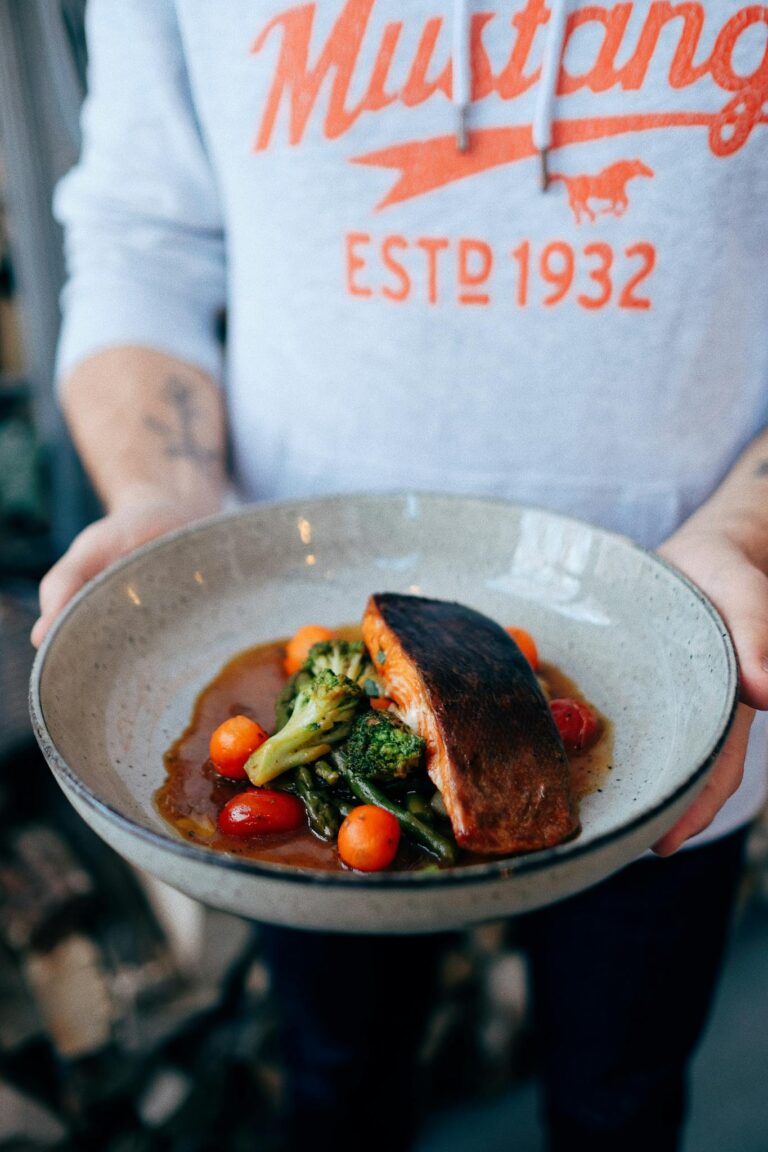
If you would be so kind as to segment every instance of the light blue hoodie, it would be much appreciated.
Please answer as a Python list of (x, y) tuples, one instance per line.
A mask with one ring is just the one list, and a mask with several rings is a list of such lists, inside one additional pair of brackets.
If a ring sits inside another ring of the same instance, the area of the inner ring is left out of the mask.
[[(84, 158), (58, 190), (57, 212), (66, 225), (71, 278), (65, 292), (60, 372), (109, 344), (138, 344), (162, 349), (212, 372), (227, 390), (237, 481), (247, 498), (273, 498), (333, 491), (413, 487), (500, 495), (576, 514), (655, 546), (711, 493), (768, 415), (768, 7), (727, 2), (594, 4), (450, 0), (325, 0), (288, 7), (285, 0), (89, 0), (90, 94), (84, 111)], [(754, 741), (747, 781), (713, 827), (718, 834), (752, 816), (764, 797), (765, 739)], [(215, 333), (217, 312), (227, 306), (226, 372)]]

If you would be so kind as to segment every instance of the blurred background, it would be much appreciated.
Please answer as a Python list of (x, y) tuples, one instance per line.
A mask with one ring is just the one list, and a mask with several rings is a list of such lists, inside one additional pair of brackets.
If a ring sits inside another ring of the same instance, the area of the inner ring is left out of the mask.
[[(49, 210), (54, 184), (78, 156), (78, 119), (87, 65), (83, 26), (84, 0), (0, 0), (0, 826), (0, 1149), (202, 1152), (208, 1148), (251, 1149), (258, 1130), (260, 1152), (281, 1148), (276, 1119), (282, 1076), (267, 976), (255, 926), (197, 905), (130, 869), (94, 837), (60, 796), (37, 750), (28, 725), (26, 694), (33, 653), (27, 637), (36, 614), (37, 581), (82, 526), (99, 513), (54, 403), (52, 379), (63, 269), (61, 238)], [(447, 952), (421, 1056), (425, 1121), (419, 1152), (473, 1148), (540, 1152), (525, 961), (512, 924), (489, 925), (459, 937)], [(732, 946), (712, 1019), (695, 1065), (686, 1152), (764, 1152), (768, 1139), (768, 827), (767, 817), (753, 831)]]

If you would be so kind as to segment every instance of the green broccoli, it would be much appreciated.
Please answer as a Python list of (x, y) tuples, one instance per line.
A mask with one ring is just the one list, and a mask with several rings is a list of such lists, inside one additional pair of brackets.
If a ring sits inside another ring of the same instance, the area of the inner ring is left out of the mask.
[(361, 687), (348, 678), (335, 675), (331, 670), (325, 670), (311, 680), (298, 694), (287, 723), (256, 750), (245, 764), (245, 772), (256, 787), (266, 784), (288, 770), (321, 758), (329, 752), (333, 746), (347, 737), (364, 694)]
[(317, 642), (310, 649), (303, 669), (313, 676), (328, 668), (338, 676), (345, 676), (359, 684), (371, 695), (366, 686), (366, 681), (371, 680), (374, 687), (378, 690), (375, 680), (375, 671), (366, 649), (362, 641), (347, 641), (339, 639)]
[(353, 725), (344, 750), (350, 769), (365, 777), (382, 782), (405, 779), (421, 765), (426, 745), (424, 740), (390, 712), (369, 711), (358, 716)]
[(282, 729), (288, 721), (299, 693), (311, 683), (312, 677), (303, 667), (289, 677), (276, 700), (275, 711), (275, 731)]
[(358, 683), (368, 696), (379, 696), (380, 689), (375, 677), (375, 670), (362, 641), (347, 641), (339, 639), (319, 642), (312, 646), (302, 667), (287, 680), (276, 702), (275, 722), (276, 730), (282, 729), (289, 719), (298, 695), (317, 674), (329, 669), (337, 676), (347, 678)]

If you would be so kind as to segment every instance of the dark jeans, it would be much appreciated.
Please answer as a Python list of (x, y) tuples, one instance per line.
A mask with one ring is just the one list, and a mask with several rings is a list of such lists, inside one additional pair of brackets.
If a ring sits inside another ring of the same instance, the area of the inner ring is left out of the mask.
[[(686, 1069), (707, 1017), (727, 937), (734, 894), (741, 871), (745, 834), (741, 832), (665, 860), (640, 860), (598, 886), (517, 922), (530, 956), (537, 1058), (551, 1152), (636, 1152), (673, 1152), (678, 1148), (686, 1101)], [(335, 936), (264, 927), (261, 933), (282, 1015), (291, 1130), (295, 1146), (319, 1149), (402, 1152), (409, 1147), (416, 1115), (414, 1054), (428, 1009), (436, 964), (445, 938)]]

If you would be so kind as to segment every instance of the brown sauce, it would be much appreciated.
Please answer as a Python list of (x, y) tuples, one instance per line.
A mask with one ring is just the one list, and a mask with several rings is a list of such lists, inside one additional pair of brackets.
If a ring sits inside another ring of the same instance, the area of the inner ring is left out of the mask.
[[(185, 840), (234, 855), (300, 867), (339, 871), (341, 867), (334, 844), (322, 841), (309, 830), (245, 839), (221, 835), (216, 824), (219, 811), (230, 798), (248, 787), (247, 782), (226, 780), (217, 773), (207, 757), (211, 733), (228, 718), (241, 713), (253, 719), (270, 732), (274, 729), (275, 701), (286, 679), (283, 670), (284, 640), (247, 649), (230, 660), (197, 698), (189, 725), (164, 756), (167, 779), (154, 796), (160, 814)], [(610, 723), (600, 715), (601, 734), (596, 744), (585, 753), (570, 757), (573, 791), (578, 800), (601, 787), (611, 766), (612, 743)], [(542, 663), (539, 673), (548, 686), (551, 696), (586, 700), (576, 685), (555, 666)], [(432, 857), (403, 841), (392, 869), (407, 870), (434, 862)], [(477, 862), (482, 858), (466, 853), (459, 858), (461, 863)], [(353, 639), (356, 629), (339, 629), (339, 633)]]

